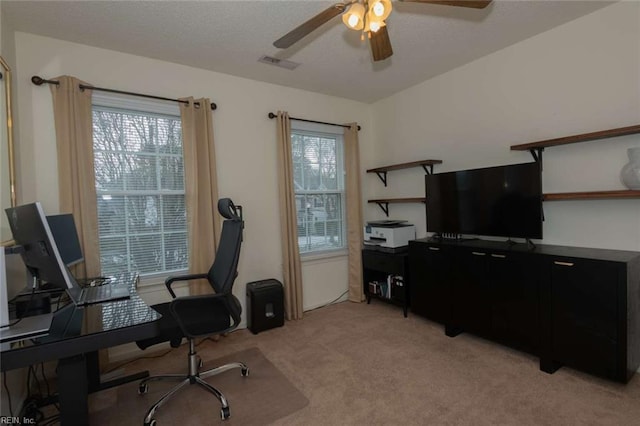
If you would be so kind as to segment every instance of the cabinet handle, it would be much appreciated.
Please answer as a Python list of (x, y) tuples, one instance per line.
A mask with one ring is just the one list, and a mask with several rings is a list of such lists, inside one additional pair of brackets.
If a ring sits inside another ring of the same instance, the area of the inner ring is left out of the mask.
[(565, 266), (569, 267), (574, 266), (574, 263), (570, 262), (568, 262), (554, 261), (554, 264), (561, 266)]
[(491, 254), (491, 257), (498, 258), (506, 258), (506, 255), (498, 254)]
[(473, 255), (480, 256), (485, 256), (486, 254), (487, 253), (479, 252), (474, 252), (476, 251), (472, 252)]
[(429, 250), (435, 251), (439, 251), (441, 249), (437, 247), (428, 247)]

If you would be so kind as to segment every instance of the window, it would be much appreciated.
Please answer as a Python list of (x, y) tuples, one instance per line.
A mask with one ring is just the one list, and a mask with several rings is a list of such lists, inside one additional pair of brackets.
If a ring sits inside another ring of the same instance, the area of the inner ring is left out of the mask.
[(158, 103), (94, 94), (93, 117), (93, 145), (99, 231), (100, 258), (102, 274), (130, 271), (138, 272), (142, 277), (157, 274), (163, 274), (188, 269), (188, 252), (181, 124), (178, 107)]
[(345, 203), (344, 180), (343, 139), (342, 133), (339, 134), (296, 127), (292, 129), (292, 157), (294, 173), (294, 189), (296, 200), (298, 240), (300, 254), (316, 253), (346, 248), (345, 225)]

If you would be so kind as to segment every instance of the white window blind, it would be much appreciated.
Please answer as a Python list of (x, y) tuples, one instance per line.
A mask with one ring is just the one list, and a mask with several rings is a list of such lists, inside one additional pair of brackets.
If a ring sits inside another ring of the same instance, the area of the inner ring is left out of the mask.
[(304, 128), (297, 127), (292, 129), (292, 153), (294, 173), (294, 189), (296, 200), (298, 240), (300, 254), (309, 254), (344, 249), (346, 245), (344, 174), (343, 134), (333, 133), (308, 127)]
[(181, 123), (177, 108), (167, 108), (164, 104), (105, 96), (94, 96), (93, 115), (93, 142), (102, 275), (125, 271), (138, 272), (141, 276), (168, 273), (185, 270), (188, 264), (188, 254)]

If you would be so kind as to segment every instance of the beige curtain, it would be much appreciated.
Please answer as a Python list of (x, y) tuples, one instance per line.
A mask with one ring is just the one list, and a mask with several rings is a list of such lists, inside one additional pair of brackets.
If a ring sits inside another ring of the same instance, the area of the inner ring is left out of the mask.
[[(189, 239), (189, 273), (203, 273), (208, 271), (212, 264), (221, 232), (221, 220), (217, 208), (218, 195), (215, 150), (213, 132), (213, 124), (210, 99), (204, 98), (195, 100), (191, 97), (183, 99), (189, 103), (180, 103), (183, 143), (185, 183), (185, 201), (187, 213), (187, 223)], [(193, 295), (211, 293), (212, 289), (206, 280), (197, 280), (190, 283), (190, 293)]]
[(287, 320), (301, 319), (303, 315), (302, 294), (302, 276), (297, 233), (297, 216), (294, 190), (293, 185), (293, 172), (290, 119), (288, 113), (278, 111), (277, 116), (278, 172), (280, 200), (280, 214), (283, 267), (283, 276), (285, 295), (285, 308)]
[(361, 252), (363, 243), (362, 230), (361, 192), (360, 179), (359, 145), (358, 134), (358, 127), (356, 123), (352, 123), (349, 128), (345, 128), (344, 135), (344, 144), (346, 179), (347, 238), (348, 250), (348, 297), (350, 301), (357, 302), (362, 302), (364, 299), (362, 269)]
[[(76, 277), (94, 277), (100, 275), (101, 271), (99, 255), (99, 244), (93, 147), (91, 90), (80, 90), (80, 84), (88, 85), (72, 76), (61, 76), (56, 78), (58, 85), (50, 85), (52, 95), (56, 136), (59, 192), (59, 208), (62, 213), (72, 213), (83, 253), (84, 261), (72, 267), (72, 274)], [(92, 329), (98, 329), (102, 323), (100, 310), (95, 309), (85, 317), (86, 325)], [(100, 365), (105, 366), (108, 362), (108, 352), (103, 349), (100, 353)]]
[(85, 261), (73, 267), (73, 275), (77, 277), (90, 277), (100, 275), (101, 270), (99, 256), (97, 213), (97, 201), (94, 169), (91, 90), (81, 90), (79, 85), (88, 85), (73, 77), (63, 76), (56, 78), (58, 85), (50, 85), (53, 101), (57, 148), (59, 194), (60, 212), (73, 214)]

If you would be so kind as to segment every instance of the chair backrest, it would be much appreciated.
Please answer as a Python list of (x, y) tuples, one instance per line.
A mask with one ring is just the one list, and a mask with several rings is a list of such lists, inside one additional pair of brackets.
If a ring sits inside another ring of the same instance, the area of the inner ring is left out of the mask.
[(240, 253), (244, 223), (242, 218), (238, 213), (238, 209), (229, 198), (223, 198), (218, 201), (218, 209), (220, 213), (225, 219), (223, 223), (221, 235), (214, 263), (208, 272), (208, 280), (215, 292), (219, 294), (230, 293), (237, 274), (237, 269)]

